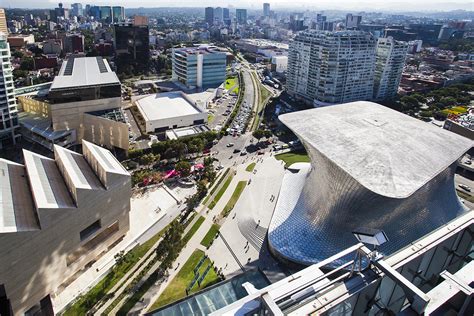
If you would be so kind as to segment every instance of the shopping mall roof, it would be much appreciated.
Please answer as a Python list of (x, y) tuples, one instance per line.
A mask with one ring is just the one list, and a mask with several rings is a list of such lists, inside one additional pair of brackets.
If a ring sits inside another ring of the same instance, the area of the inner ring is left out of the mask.
[(395, 198), (404, 198), (409, 196), (428, 182), (454, 162), (473, 146), (473, 142), (468, 139), (375, 103), (363, 101), (355, 102), (307, 110), (281, 115), (280, 120), (292, 130), (308, 145), (313, 147), (346, 172), (363, 186), (378, 194)]
[(112, 71), (107, 61), (101, 57), (69, 57), (62, 65), (59, 74), (55, 77), (50, 90), (84, 87), (91, 86), (121, 84), (115, 72)]

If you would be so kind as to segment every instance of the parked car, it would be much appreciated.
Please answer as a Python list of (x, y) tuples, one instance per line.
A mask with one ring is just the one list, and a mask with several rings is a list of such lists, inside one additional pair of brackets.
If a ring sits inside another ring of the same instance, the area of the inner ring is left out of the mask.
[(234, 145), (234, 143), (229, 143), (225, 146), (228, 147), (233, 147)]
[(464, 184), (459, 184), (458, 186), (464, 190), (468, 192), (471, 192), (471, 188), (468, 186)]

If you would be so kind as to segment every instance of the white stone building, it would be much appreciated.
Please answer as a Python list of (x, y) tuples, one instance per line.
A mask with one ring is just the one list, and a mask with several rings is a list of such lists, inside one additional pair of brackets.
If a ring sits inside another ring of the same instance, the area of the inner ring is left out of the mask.
[(408, 50), (408, 43), (394, 40), (391, 36), (387, 38), (379, 38), (377, 43), (376, 54), (376, 64), (374, 82), (374, 100), (382, 100), (395, 97), (397, 94)]
[(372, 100), (376, 41), (370, 34), (359, 31), (341, 31), (335, 32), (310, 30), (299, 33), (291, 43), (288, 58), (287, 88), (289, 93), (310, 103), (314, 102), (315, 106), (319, 106), (342, 103), (360, 100)]

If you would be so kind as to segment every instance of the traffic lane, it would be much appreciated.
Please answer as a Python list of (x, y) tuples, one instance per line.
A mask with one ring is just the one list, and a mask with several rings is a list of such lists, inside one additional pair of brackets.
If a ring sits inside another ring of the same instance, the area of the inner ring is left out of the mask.
[[(474, 181), (471, 180), (458, 174), (455, 174), (454, 178), (456, 189), (457, 189), (466, 193), (472, 196), (473, 194), (472, 190), (474, 189)], [(459, 184), (462, 184), (467, 186), (471, 188), (471, 190), (470, 192), (465, 190), (460, 187), (459, 188)]]

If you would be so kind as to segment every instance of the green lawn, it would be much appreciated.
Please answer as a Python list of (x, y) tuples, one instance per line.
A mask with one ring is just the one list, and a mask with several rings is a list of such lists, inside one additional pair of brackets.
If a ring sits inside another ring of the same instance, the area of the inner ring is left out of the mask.
[[(194, 273), (193, 271), (205, 253), (200, 250), (196, 249), (177, 274), (172, 280), (161, 295), (159, 297), (153, 304), (149, 310), (151, 311), (180, 299), (186, 296), (186, 289), (194, 277)], [(189, 294), (196, 292), (208, 286), (216, 283), (219, 279), (213, 268), (211, 268), (199, 288), (197, 282), (191, 290)], [(199, 273), (203, 273), (206, 268), (210, 263), (209, 257), (205, 259), (199, 270)]]
[(306, 152), (287, 152), (289, 153), (284, 153), (276, 155), (275, 156), (276, 160), (281, 160), (285, 162), (285, 167), (288, 167), (297, 162), (310, 162), (310, 159)]
[(441, 112), (445, 113), (447, 115), (452, 114), (459, 115), (457, 114), (462, 114), (467, 112), (467, 107), (459, 106), (454, 106), (450, 108), (442, 110)]
[(208, 114), (208, 122), (209, 124), (213, 122), (215, 118), (216, 117), (212, 114)]
[(225, 178), (230, 169), (228, 167), (219, 179), (218, 182), (214, 185), (210, 192), (206, 197), (203, 202), (203, 204), (207, 204), (207, 203), (210, 198), (214, 193), (217, 189), (221, 183)]
[(239, 181), (230, 199), (229, 200), (221, 213), (225, 218), (231, 211), (238, 200), (243, 191), (247, 185), (247, 181)]
[(101, 281), (84, 295), (80, 296), (78, 300), (72, 305), (66, 309), (63, 315), (84, 315), (96, 304), (103, 298), (104, 298), (107, 292), (119, 282), (128, 271), (134, 267), (134, 266), (146, 253), (162, 236), (168, 227), (167, 226), (143, 244), (136, 246), (126, 254), (126, 260), (119, 264), (115, 265), (113, 270), (106, 275)]
[(208, 248), (211, 244), (214, 239), (220, 228), (221, 227), (217, 224), (213, 224), (200, 243), (205, 247)]
[(190, 229), (182, 239), (183, 239), (184, 243), (187, 243), (192, 237), (202, 224), (204, 222), (205, 218), (202, 216), (200, 216)]
[(231, 176), (230, 174), (222, 187), (218, 192), (211, 203), (209, 204), (209, 208), (212, 209), (213, 209), (220, 199), (230, 184), (232, 180), (234, 175), (232, 173)]
[(226, 79), (225, 85), (225, 89), (228, 90), (233, 87), (233, 86), (238, 84), (238, 78), (236, 77), (230, 77)]
[(253, 162), (246, 167), (246, 171), (251, 172), (253, 171), (256, 165), (256, 162)]
[[(265, 88), (262, 84), (258, 83), (259, 84), (259, 93), (260, 99), (259, 101), (261, 105), (267, 98), (271, 96), (271, 94), (269, 90)], [(258, 82), (258, 80), (256, 81)]]

